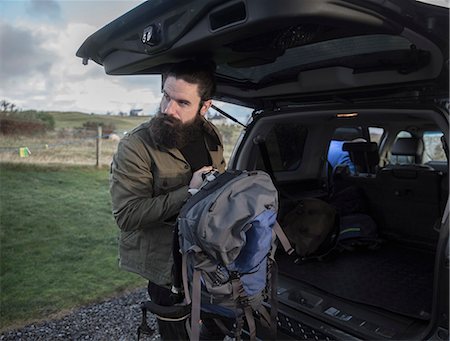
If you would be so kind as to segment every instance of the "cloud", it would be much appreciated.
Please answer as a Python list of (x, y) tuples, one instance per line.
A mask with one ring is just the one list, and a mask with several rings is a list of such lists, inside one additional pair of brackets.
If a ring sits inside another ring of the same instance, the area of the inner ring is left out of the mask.
[(99, 0), (95, 1), (85, 1), (83, 5), (76, 1), (68, 1), (64, 3), (63, 11), (63, 15), (71, 18), (71, 21), (81, 23), (85, 23), (91, 25), (95, 25), (97, 29), (107, 24), (140, 4), (144, 0), (124, 0), (118, 1)]
[(69, 23), (63, 27), (57, 27), (50, 24), (41, 24), (21, 21), (14, 25), (2, 23), (0, 27), (1, 41), (1, 67), (0, 72), (2, 92), (2, 98), (14, 103), (22, 109), (53, 110), (71, 110), (100, 113), (125, 111), (126, 112), (133, 108), (143, 108), (145, 113), (153, 113), (158, 105), (160, 97), (160, 78), (156, 76), (107, 76), (102, 67), (91, 61), (87, 66), (83, 65), (81, 59), (75, 56), (76, 51), (87, 36), (97, 29), (93, 26), (81, 23)]
[[(35, 1), (30, 3), (17, 2), (27, 6), (27, 14), (33, 7), (36, 14), (34, 18), (17, 15), (13, 21), (0, 22), (0, 56), (1, 98), (13, 103), (22, 109), (93, 112), (99, 114), (108, 112), (117, 113), (121, 111), (128, 112), (132, 109), (142, 108), (145, 114), (153, 114), (159, 105), (161, 84), (159, 76), (114, 76), (106, 75), (103, 67), (91, 61), (87, 66), (83, 65), (81, 59), (75, 56), (76, 51), (87, 37), (99, 29), (98, 24), (72, 19), (60, 23), (36, 15), (46, 8), (53, 8), (50, 12), (58, 13), (56, 3)], [(85, 10), (100, 7), (111, 8), (117, 5), (133, 7), (137, 2), (114, 2), (102, 1), (86, 2), (69, 1), (60, 3), (62, 12), (61, 17), (68, 18), (68, 8), (78, 2), (78, 9), (83, 11), (86, 17), (94, 17), (97, 11)], [(20, 12), (18, 6), (15, 6), (16, 13)]]
[(40, 16), (47, 17), (51, 19), (61, 19), (61, 10), (60, 6), (56, 1), (52, 0), (31, 0), (28, 5), (26, 9), (27, 13), (31, 16)]
[(0, 76), (4, 85), (8, 85), (9, 81), (19, 78), (23, 78), (36, 73), (44, 75), (48, 73), (51, 67), (52, 61), (52, 54), (44, 47), (45, 38), (35, 31), (19, 28), (6, 23), (0, 23), (1, 60), (0, 67)]

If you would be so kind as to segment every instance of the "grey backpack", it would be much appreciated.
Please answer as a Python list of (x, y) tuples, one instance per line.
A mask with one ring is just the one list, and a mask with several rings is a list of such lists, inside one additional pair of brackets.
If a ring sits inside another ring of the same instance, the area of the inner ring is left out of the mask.
[[(191, 313), (191, 339), (198, 339), (199, 331), (200, 312), (236, 319), (236, 327), (232, 335), (239, 340), (245, 318), (248, 324), (251, 340), (256, 338), (255, 323), (253, 313), (257, 311), (263, 325), (270, 326), (273, 333), (276, 333), (276, 304), (272, 304), (270, 315), (263, 305), (264, 300), (276, 299), (276, 269), (273, 257), (275, 250), (275, 236), (282, 232), (276, 221), (278, 206), (278, 194), (269, 176), (263, 171), (227, 171), (202, 187), (200, 191), (189, 199), (179, 214), (178, 223), (180, 250), (182, 255), (183, 285), (187, 304), (192, 304)], [(282, 235), (282, 243), (288, 242)], [(289, 250), (289, 245), (282, 244)]]

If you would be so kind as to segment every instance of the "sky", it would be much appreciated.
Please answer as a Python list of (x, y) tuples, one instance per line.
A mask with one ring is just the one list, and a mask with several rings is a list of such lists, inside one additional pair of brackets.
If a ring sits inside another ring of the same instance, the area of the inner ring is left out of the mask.
[(126, 76), (113, 76), (105, 74), (103, 67), (90, 60), (88, 65), (82, 65), (82, 60), (74, 55), (86, 38), (105, 25), (143, 2), (142, 0), (0, 0), (0, 100), (6, 100), (22, 110), (76, 111), (99, 114), (117, 114), (121, 111), (127, 113), (132, 109), (143, 109), (143, 114), (154, 114), (160, 102), (161, 77), (156, 75)]

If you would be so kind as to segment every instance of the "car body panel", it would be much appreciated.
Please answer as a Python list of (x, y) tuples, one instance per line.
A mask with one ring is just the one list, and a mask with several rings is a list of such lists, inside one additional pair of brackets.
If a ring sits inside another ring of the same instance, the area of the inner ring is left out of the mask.
[(149, 1), (117, 19), (88, 38), (76, 53), (86, 62), (89, 58), (104, 66), (107, 74), (162, 74), (172, 63), (189, 58), (209, 59), (215, 61), (218, 86), (216, 99), (258, 108), (273, 106), (279, 100), (296, 100), (310, 96), (342, 95), (349, 98), (354, 91), (372, 92), (387, 87), (392, 93), (402, 84), (416, 84), (415, 89), (419, 89), (441, 78), (439, 87), (448, 88), (448, 71), (442, 68), (448, 58), (448, 12), (410, 0), (384, 1), (317, 0), (283, 0), (275, 2), (269, 0), (197, 1)]

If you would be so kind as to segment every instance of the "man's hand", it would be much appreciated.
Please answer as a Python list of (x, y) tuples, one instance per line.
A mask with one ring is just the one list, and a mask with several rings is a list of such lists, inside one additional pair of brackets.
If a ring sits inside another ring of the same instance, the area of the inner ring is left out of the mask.
[(211, 166), (205, 166), (194, 172), (190, 182), (189, 187), (191, 189), (198, 189), (202, 185), (203, 181), (204, 180), (202, 175), (207, 173), (213, 170), (213, 167)]

